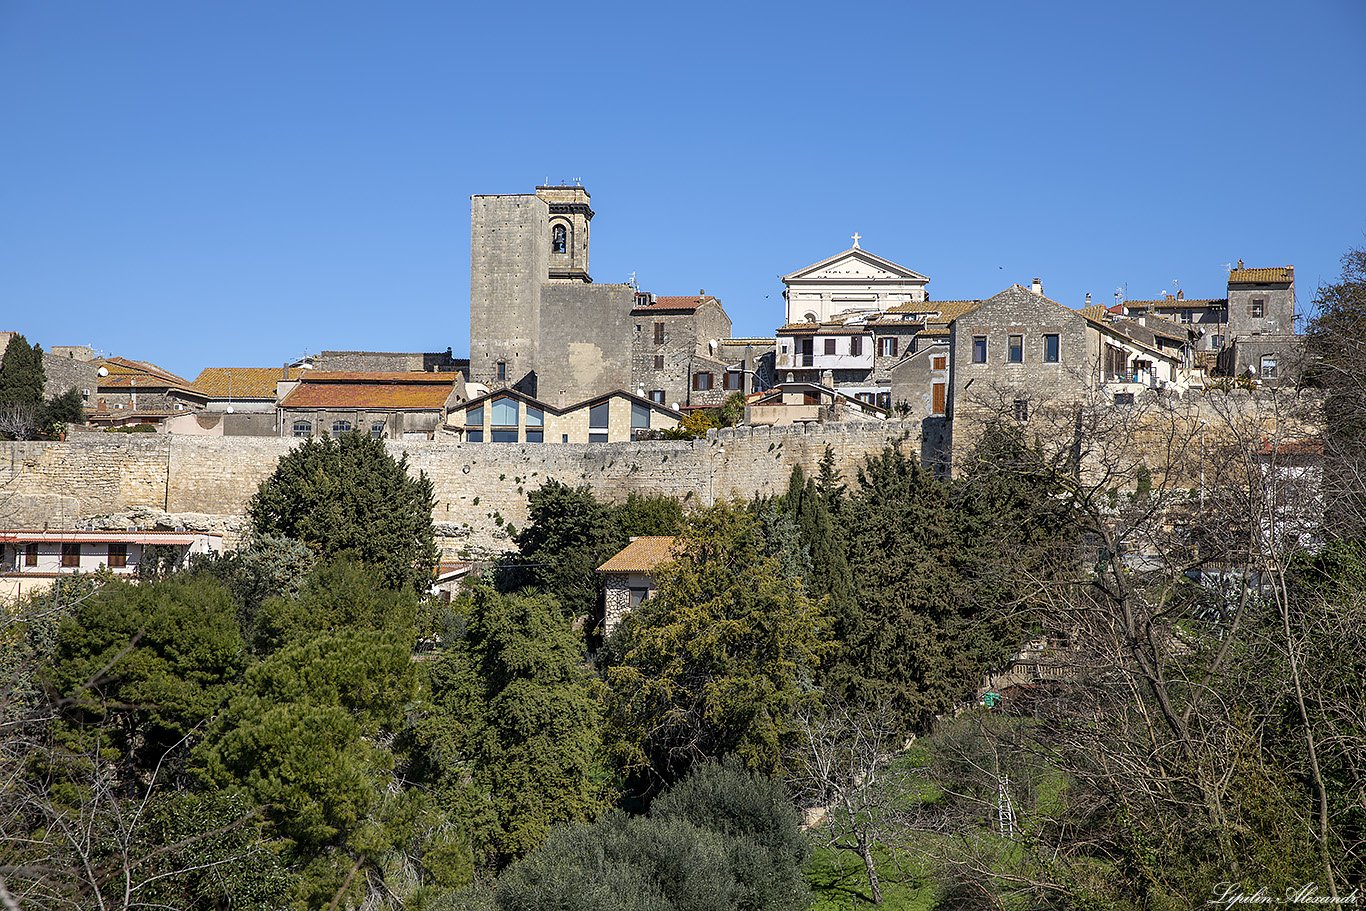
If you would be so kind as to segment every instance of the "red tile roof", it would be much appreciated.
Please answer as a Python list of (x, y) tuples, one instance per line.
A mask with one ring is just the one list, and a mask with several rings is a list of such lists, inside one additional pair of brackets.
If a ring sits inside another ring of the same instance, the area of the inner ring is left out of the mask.
[(302, 376), (299, 385), (281, 400), (279, 407), (289, 409), (320, 409), (441, 410), (452, 393), (456, 374), (414, 372), (378, 373), (308, 371)]
[(633, 313), (644, 313), (666, 310), (692, 312), (704, 304), (718, 299), (710, 295), (701, 296), (667, 296), (655, 297), (650, 305), (639, 305), (633, 308)]
[(195, 387), (211, 397), (275, 398), (277, 382), (282, 379), (297, 380), (305, 370), (297, 367), (288, 368), (288, 377), (283, 375), (286, 371), (281, 367), (209, 367), (202, 370), (194, 382)]
[(650, 572), (657, 566), (674, 558), (674, 536), (641, 536), (631, 542), (622, 550), (598, 567), (598, 572)]
[(1237, 283), (1273, 283), (1292, 282), (1294, 269), (1293, 265), (1283, 267), (1234, 269), (1230, 272), (1228, 280), (1229, 285)]

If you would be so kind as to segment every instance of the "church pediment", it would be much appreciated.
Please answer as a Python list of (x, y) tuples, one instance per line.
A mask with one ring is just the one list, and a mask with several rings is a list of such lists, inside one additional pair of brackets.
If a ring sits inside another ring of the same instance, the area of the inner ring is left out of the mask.
[(815, 281), (903, 281), (915, 283), (925, 283), (929, 281), (928, 277), (858, 248), (853, 248), (783, 277), (784, 283)]

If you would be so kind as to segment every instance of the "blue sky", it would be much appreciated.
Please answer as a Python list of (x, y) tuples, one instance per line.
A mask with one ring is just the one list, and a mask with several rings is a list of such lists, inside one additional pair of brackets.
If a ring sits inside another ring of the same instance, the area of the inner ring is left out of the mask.
[(1117, 287), (1142, 300), (1182, 286), (1189, 298), (1223, 296), (1226, 262), (1294, 266), (1302, 306), (1366, 231), (1365, 5), (1358, 0), (1106, 3), (595, 3), (105, 2), (0, 2), (0, 324), (44, 345), (79, 344), (158, 363), (192, 379), (203, 366), (270, 365), (323, 349), (468, 350), (469, 196), (532, 191), (538, 183), (580, 179), (594, 198), (592, 273), (596, 281), (624, 281), (633, 271), (646, 291), (719, 295), (739, 334), (770, 334), (783, 319), (780, 276), (847, 248), (856, 230), (866, 249), (928, 275), (932, 299), (980, 298), (1039, 276), (1049, 297), (1079, 307), (1086, 292), (1109, 304)]

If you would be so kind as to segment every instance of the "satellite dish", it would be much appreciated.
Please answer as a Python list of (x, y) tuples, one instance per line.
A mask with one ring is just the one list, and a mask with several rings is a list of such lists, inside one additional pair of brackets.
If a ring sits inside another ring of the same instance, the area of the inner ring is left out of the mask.
[(235, 409), (232, 406), (228, 406), (226, 410), (226, 414), (231, 414), (235, 413)]
[(97, 372), (98, 376), (103, 377), (107, 377), (109, 374), (107, 367), (101, 366)]

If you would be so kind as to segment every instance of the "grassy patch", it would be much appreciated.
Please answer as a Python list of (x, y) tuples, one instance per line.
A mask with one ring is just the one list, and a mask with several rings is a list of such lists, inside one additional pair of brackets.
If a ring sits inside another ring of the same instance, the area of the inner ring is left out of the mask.
[(862, 861), (852, 853), (823, 848), (815, 848), (807, 868), (807, 879), (815, 897), (811, 911), (848, 911), (852, 909), (878, 909), (882, 911), (929, 911), (935, 907), (937, 886), (928, 869), (917, 864), (914, 859), (903, 853), (893, 857), (884, 851), (877, 851), (876, 862), (884, 899), (882, 905), (874, 905)]

